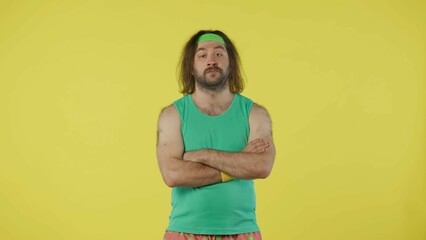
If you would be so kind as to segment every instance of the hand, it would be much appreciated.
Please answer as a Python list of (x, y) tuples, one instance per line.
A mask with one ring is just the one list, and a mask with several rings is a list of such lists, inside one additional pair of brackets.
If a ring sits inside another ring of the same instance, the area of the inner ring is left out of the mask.
[(261, 153), (267, 150), (269, 146), (269, 142), (268, 142), (261, 138), (258, 138), (248, 143), (246, 147), (242, 150), (242, 152), (255, 153)]

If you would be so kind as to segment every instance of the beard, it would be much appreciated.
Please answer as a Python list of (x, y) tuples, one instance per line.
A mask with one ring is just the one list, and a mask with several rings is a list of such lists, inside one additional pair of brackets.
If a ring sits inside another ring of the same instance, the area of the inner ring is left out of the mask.
[[(203, 73), (204, 74), (198, 74), (198, 72), (194, 75), (195, 81), (199, 84), (201, 88), (208, 90), (216, 91), (225, 88), (229, 75), (229, 68), (228, 70), (224, 72), (221, 68), (217, 67), (210, 67), (206, 69), (205, 69)], [(216, 76), (211, 76), (211, 74), (213, 74)]]

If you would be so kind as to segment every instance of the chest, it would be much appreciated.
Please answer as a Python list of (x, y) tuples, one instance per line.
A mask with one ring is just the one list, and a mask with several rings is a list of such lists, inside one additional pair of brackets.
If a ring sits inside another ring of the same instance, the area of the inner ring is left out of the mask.
[(224, 151), (229, 151), (233, 152), (242, 150), (247, 144), (250, 131), (249, 127), (248, 118), (241, 112), (227, 112), (226, 114), (215, 117), (212, 117), (200, 114), (188, 114), (182, 125), (182, 135), (184, 143), (185, 151), (189, 151), (208, 148)]

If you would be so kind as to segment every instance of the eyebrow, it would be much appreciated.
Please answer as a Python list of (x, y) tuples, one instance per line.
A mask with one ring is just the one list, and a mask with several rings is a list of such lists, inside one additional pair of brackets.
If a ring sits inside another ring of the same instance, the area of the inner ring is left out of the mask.
[[(217, 46), (212, 49), (221, 49), (225, 51), (227, 50), (222, 46), (220, 45)], [(198, 51), (207, 50), (206, 48), (205, 48), (199, 48), (196, 50), (196, 54)]]

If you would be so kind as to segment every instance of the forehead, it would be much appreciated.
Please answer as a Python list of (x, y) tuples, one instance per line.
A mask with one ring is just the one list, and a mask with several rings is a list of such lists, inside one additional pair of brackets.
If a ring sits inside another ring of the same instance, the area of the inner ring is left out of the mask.
[(225, 51), (226, 51), (226, 49), (225, 45), (219, 42), (215, 41), (205, 41), (207, 42), (203, 42), (197, 45), (197, 47), (196, 51), (204, 50), (221, 49)]

